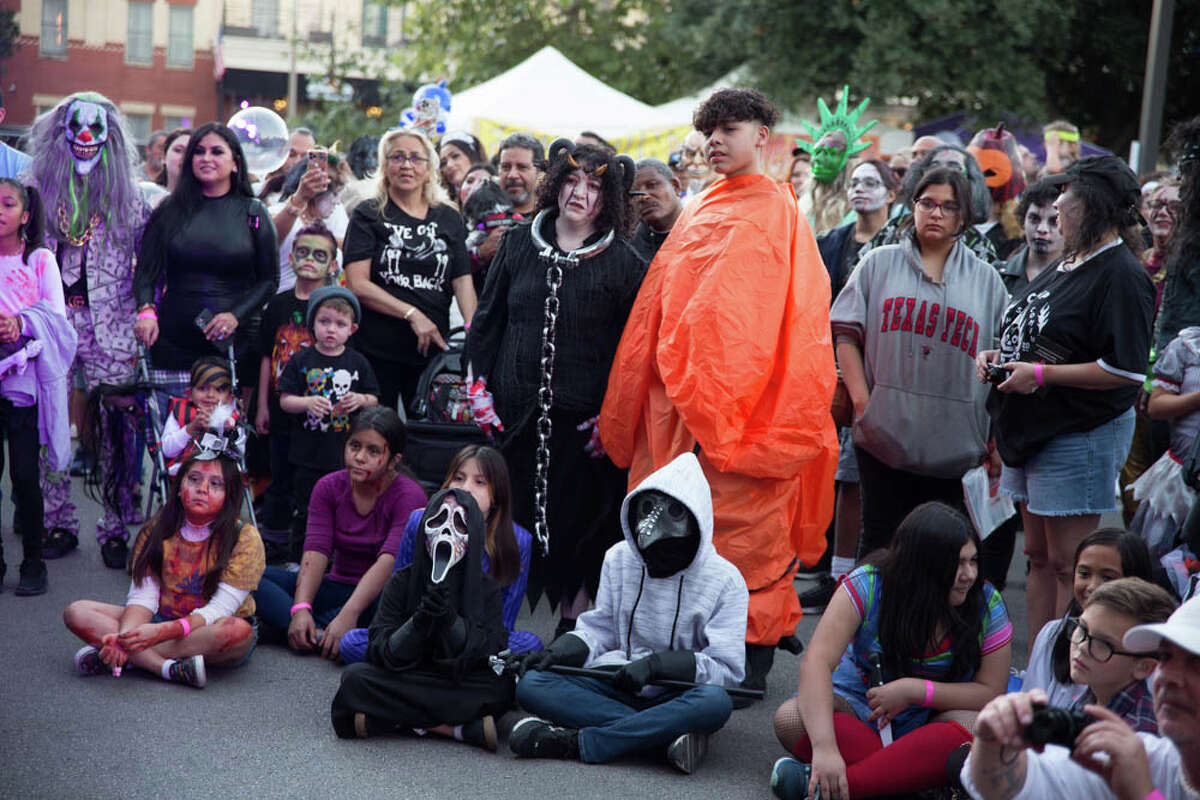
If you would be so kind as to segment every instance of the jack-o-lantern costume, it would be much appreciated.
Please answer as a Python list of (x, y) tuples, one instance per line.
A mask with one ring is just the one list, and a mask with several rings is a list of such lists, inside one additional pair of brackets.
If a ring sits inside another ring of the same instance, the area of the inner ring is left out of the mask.
[(809, 225), (799, 213), (791, 188), (760, 174), (721, 179), (687, 206), (651, 265), (626, 324), (610, 376), (599, 425), (604, 447), (615, 464), (629, 467), (630, 489), (681, 453), (695, 448), (714, 497), (714, 546), (740, 569), (750, 591), (747, 643), (771, 646), (792, 633), (802, 614), (792, 580), (800, 558), (810, 564), (820, 558), (833, 509), (833, 485), (838, 449), (830, 408), (836, 377), (828, 314), (831, 287)]

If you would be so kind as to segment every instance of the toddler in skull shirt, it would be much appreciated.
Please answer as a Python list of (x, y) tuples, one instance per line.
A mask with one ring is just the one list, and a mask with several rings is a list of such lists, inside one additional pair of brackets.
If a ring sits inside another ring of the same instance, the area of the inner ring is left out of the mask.
[(294, 467), (293, 483), (295, 508), (289, 551), (298, 556), (302, 549), (308, 504), (313, 486), (319, 478), (344, 466), (344, 448), (350, 426), (350, 417), (360, 409), (378, 404), (378, 381), (367, 359), (345, 343), (357, 328), (361, 313), (357, 299), (348, 289), (332, 286), (314, 290), (307, 305), (306, 322), (313, 335), (314, 345), (299, 352), (289, 360), (278, 383), (281, 409), (292, 417), (289, 461)]

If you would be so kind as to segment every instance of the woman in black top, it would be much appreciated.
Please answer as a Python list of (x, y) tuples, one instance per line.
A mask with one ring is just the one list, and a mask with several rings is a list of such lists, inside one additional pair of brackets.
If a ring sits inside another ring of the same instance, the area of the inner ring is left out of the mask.
[[(569, 629), (595, 593), (605, 550), (620, 538), (619, 510), (625, 493), (626, 476), (595, 446), (594, 425), (602, 403), (612, 360), (647, 266), (624, 238), (632, 216), (627, 195), (635, 174), (632, 160), (600, 148), (557, 140), (551, 147), (547, 174), (538, 191), (537, 212), (532, 225), (510, 228), (489, 270), (479, 310), (467, 341), (467, 355), (475, 374), (494, 394), (494, 408), (504, 428), (497, 435), (512, 474), (514, 519), (538, 535), (543, 556), (532, 565), (528, 594), (534, 604), (544, 589), (553, 607), (563, 601), (561, 628)], [(550, 428), (547, 457), (538, 462), (539, 430)], [(557, 312), (548, 320), (547, 303), (551, 282), (557, 282)], [(547, 480), (547, 498), (539, 503), (535, 489), (539, 468)], [(544, 358), (546, 332), (553, 332), (551, 372)]]
[(397, 129), (383, 136), (379, 145), (379, 172), (376, 196), (359, 204), (354, 210), (346, 236), (344, 258), (347, 283), (363, 305), (363, 319), (354, 344), (371, 361), (381, 387), (380, 404), (394, 408), (399, 394), (406, 405), (412, 402), (420, 376), (435, 346), (445, 349), (452, 290), (465, 323), (470, 324), (477, 303), (465, 245), (466, 229), (440, 182), (438, 155), (428, 138), (414, 129)]
[(1096, 529), (1101, 514), (1119, 509), (1114, 490), (1117, 475), (1127, 456), (1133, 431), (1133, 405), (1146, 372), (1154, 311), (1154, 289), (1135, 253), (1142, 245), (1136, 225), (1140, 195), (1137, 178), (1118, 157), (1104, 156), (1084, 158), (1048, 181), (1067, 186), (1055, 203), (1066, 256), (1059, 266), (1045, 269), (1007, 306), (998, 350), (982, 351), (977, 358), (978, 377), (987, 381), (989, 365), (1000, 364), (1007, 374), (988, 398), (998, 449), (1005, 465), (1000, 486), (1021, 504), (1030, 573), (1026, 584), (1030, 637), (1052, 618), (1061, 616), (1072, 597), (1070, 561), (1082, 538)]
[[(254, 346), (264, 304), (273, 293), (279, 279), (278, 250), (275, 229), (267, 209), (253, 197), (244, 155), (234, 132), (217, 122), (202, 125), (190, 139), (175, 192), (150, 216), (141, 245), (134, 277), (134, 291), (139, 310), (133, 333), (143, 343), (152, 347), (152, 357), (160, 383), (186, 385), (192, 364), (202, 356), (225, 352), (232, 337), (243, 385), (250, 385), (257, 373)], [(197, 316), (207, 311), (213, 314), (201, 329)], [(156, 304), (156, 292), (165, 289)]]

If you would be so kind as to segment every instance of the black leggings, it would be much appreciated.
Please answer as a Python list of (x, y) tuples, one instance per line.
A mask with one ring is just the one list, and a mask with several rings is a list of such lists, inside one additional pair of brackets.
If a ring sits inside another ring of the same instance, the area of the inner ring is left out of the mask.
[(917, 506), (927, 501), (941, 501), (961, 511), (965, 511), (961, 478), (940, 478), (891, 468), (857, 445), (855, 451), (859, 471), (862, 515), (862, 530), (858, 554), (860, 559), (874, 550), (888, 547), (896, 529), (905, 516)]
[[(39, 475), (38, 456), (40, 448), (37, 406), (16, 407), (8, 399), (0, 398), (0, 444), (7, 437), (9, 459), (11, 463), (11, 480), (16, 508), (21, 527), (24, 562), (39, 562), (42, 558), (43, 518), (44, 507)], [(4, 467), (4, 454), (0, 448), (0, 475)], [(0, 561), (4, 560), (0, 544)]]

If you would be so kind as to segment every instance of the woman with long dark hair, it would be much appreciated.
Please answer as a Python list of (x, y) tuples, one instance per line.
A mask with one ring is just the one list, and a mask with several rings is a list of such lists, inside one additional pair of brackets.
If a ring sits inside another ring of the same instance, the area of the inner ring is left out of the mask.
[(202, 356), (226, 352), (229, 342), (234, 344), (238, 374), (246, 386), (258, 372), (253, 358), (262, 309), (279, 282), (279, 265), (275, 229), (266, 207), (253, 196), (245, 158), (235, 133), (220, 123), (207, 123), (196, 130), (189, 140), (176, 189), (152, 214), (141, 243), (134, 279), (134, 294), (139, 308), (133, 334), (152, 350), (156, 383), (167, 385), (167, 391), (180, 396), (186, 388), (191, 365)]
[(1006, 373), (987, 399), (999, 452), (1004, 464), (1001, 486), (1020, 506), (1030, 569), (1026, 592), (1030, 633), (1064, 612), (1072, 596), (1069, 560), (1081, 540), (1096, 528), (1102, 514), (1119, 508), (1113, 487), (1129, 452), (1134, 426), (1134, 404), (1146, 373), (1154, 314), (1154, 287), (1137, 257), (1142, 241), (1138, 228), (1140, 192), (1134, 173), (1116, 156), (1084, 157), (1047, 181), (1067, 187), (1055, 202), (1066, 257), (1053, 269), (1045, 269), (1005, 309), (998, 350), (981, 348), (976, 360), (978, 379), (985, 383), (997, 364)]
[[(499, 451), (487, 445), (468, 445), (457, 453), (448, 467), (441, 489), (463, 489), (472, 495), (483, 515), (486, 526), (482, 568), (501, 590), (503, 601), (503, 622), (509, 634), (508, 648), (513, 654), (542, 649), (542, 642), (534, 633), (514, 629), (526, 591), (532, 550), (532, 535), (512, 520), (512, 497), (507, 466)], [(417, 508), (409, 517), (397, 555), (394, 569), (399, 570), (412, 564), (414, 548), (419, 539), (419, 524), (423, 511)], [(363, 660), (368, 640), (367, 628), (355, 628), (343, 636), (340, 646), (341, 657), (347, 664)]]
[(989, 429), (986, 405), (987, 390), (975, 380), (975, 354), (993, 344), (1008, 295), (996, 270), (973, 254), (962, 239), (974, 220), (968, 182), (961, 171), (944, 168), (929, 170), (914, 187), (911, 218), (898, 244), (873, 249), (854, 272), (830, 309), (839, 366), (854, 409), (853, 442), (860, 483), (862, 518), (861, 555), (886, 546), (904, 516), (921, 502), (939, 500), (958, 507), (962, 506), (962, 476), (989, 456)]
[(232, 456), (204, 449), (182, 462), (166, 506), (139, 532), (133, 549), (131, 586), (124, 606), (88, 600), (75, 601), (63, 613), (67, 627), (87, 644), (75, 654), (74, 664), (81, 675), (115, 674), (128, 663), (168, 680), (202, 688), (206, 682), (206, 666), (236, 667), (248, 660), (257, 640), (252, 591), (258, 584), (265, 566), (263, 544), (256, 529), (239, 517), (244, 499), (242, 477)]
[(486, 427), (498, 420), (496, 434), (515, 486), (513, 517), (536, 533), (543, 556), (534, 561), (529, 593), (534, 605), (544, 590), (553, 608), (562, 603), (561, 632), (571, 629), (597, 588), (604, 551), (620, 537), (619, 513), (627, 477), (596, 447), (595, 425), (615, 351), (647, 266), (625, 240), (632, 217), (628, 196), (635, 172), (633, 160), (598, 147), (559, 140), (551, 145), (546, 177), (538, 189), (537, 213), (531, 225), (511, 228), (490, 267), (479, 311), (467, 338), (467, 357), (478, 380), (472, 390), (477, 422)]
[(865, 564), (848, 574), (820, 621), (801, 664), (798, 692), (775, 712), (775, 731), (781, 743), (796, 757), (779, 759), (772, 774), (772, 788), (782, 798), (822, 797), (865, 797), (912, 793), (943, 784), (946, 758), (960, 745), (970, 740), (975, 713), (1006, 688), (1010, 666), (1012, 627), (1000, 594), (978, 576), (979, 537), (966, 516), (942, 503), (926, 503), (911, 511), (898, 528), (891, 548), (879, 565)]

